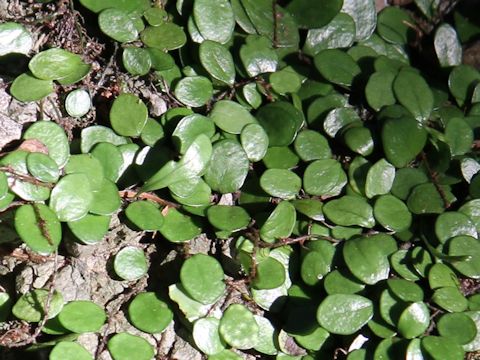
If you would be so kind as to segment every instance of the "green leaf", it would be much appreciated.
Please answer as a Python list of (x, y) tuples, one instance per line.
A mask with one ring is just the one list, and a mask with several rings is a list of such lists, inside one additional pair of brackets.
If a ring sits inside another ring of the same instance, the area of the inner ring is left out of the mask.
[(262, 159), (264, 164), (267, 168), (271, 168), (290, 169), (295, 167), (299, 163), (299, 158), (291, 148), (286, 146), (281, 147), (272, 147), (268, 148), (264, 158)]
[(223, 194), (235, 192), (242, 186), (247, 176), (249, 168), (249, 162), (246, 154), (240, 144), (233, 140), (225, 139), (214, 144), (210, 162), (205, 174), (204, 178), (208, 185), (214, 190)]
[[(327, 24), (319, 28), (313, 28), (308, 31), (303, 50), (307, 55), (314, 56), (323, 50), (334, 48), (348, 48), (354, 43), (356, 31), (354, 19), (350, 15), (340, 12)], [(308, 13), (312, 13), (310, 9)]]
[(70, 331), (77, 333), (98, 332), (106, 320), (106, 314), (102, 307), (90, 301), (82, 301), (78, 300), (76, 301), (72, 301), (65, 305), (62, 310), (58, 315), (58, 318), (61, 325)]
[(63, 177), (52, 190), (50, 200), (49, 206), (55, 213), (60, 221), (74, 221), (80, 219), (88, 213), (91, 204), (93, 200), (93, 195), (87, 177), (83, 174), (80, 173), (76, 174), (70, 174)]
[(62, 233), (61, 226), (54, 212), (44, 204), (36, 204), (34, 205), (23, 205), (16, 210), (14, 221), (15, 229), (18, 234), (31, 250), (41, 254), (50, 254), (56, 250), (62, 238)]
[(428, 275), (428, 279), (430, 287), (433, 290), (444, 287), (459, 287), (459, 281), (455, 273), (450, 267), (445, 264), (441, 263), (435, 263), (429, 270)]
[[(28, 175), (27, 163), (26, 160), (29, 154), (27, 151), (17, 150), (8, 154), (0, 159), (0, 164), (7, 167), (7, 170), (3, 172), (7, 177), (11, 192), (17, 195), (24, 200), (29, 201), (43, 201), (48, 199), (50, 195), (50, 190), (48, 187), (32, 184), (29, 182), (18, 179), (14, 174)], [(9, 200), (8, 192), (4, 197), (6, 201), (2, 206), (6, 208), (13, 199), (13, 197)], [(9, 172), (8, 169), (13, 170), (14, 173)]]
[(327, 159), (331, 157), (331, 151), (327, 139), (319, 133), (315, 131), (311, 130), (303, 130), (297, 134), (294, 143), (294, 147), (296, 152), (303, 161), (308, 162), (314, 160), (323, 159)]
[(52, 93), (54, 89), (53, 86), (53, 82), (50, 80), (42, 80), (37, 78), (33, 76), (29, 73), (24, 73), (15, 78), (10, 88), (10, 92), (13, 97), (22, 102), (38, 101), (42, 99)]
[(156, 173), (146, 181), (145, 185), (142, 187), (142, 191), (148, 191), (157, 190), (169, 186), (178, 182), (194, 178), (204, 173), (209, 163), (213, 161), (215, 154), (209, 138), (204, 134), (200, 134), (189, 147), (180, 161), (177, 162), (171, 161), (167, 163)]
[(212, 120), (205, 116), (197, 114), (193, 114), (186, 116), (179, 121), (172, 135), (172, 140), (179, 150), (180, 154), (184, 154), (189, 147), (200, 134), (204, 134), (210, 138), (214, 135), (215, 131), (215, 126)]
[(443, 287), (434, 291), (432, 298), (432, 301), (441, 308), (449, 312), (461, 312), (466, 310), (468, 306), (468, 301), (460, 291), (457, 287)]
[(195, 0), (193, 7), (193, 14), (195, 22), (202, 36), (207, 40), (211, 40), (223, 44), (227, 43), (230, 39), (233, 33), (235, 22), (233, 10), (229, 1), (225, 0)]
[(189, 76), (191, 77), (186, 77), (179, 81), (176, 86), (174, 91), (175, 95), (179, 101), (188, 106), (193, 107), (199, 107), (205, 105), (212, 96), (213, 92), (213, 88), (211, 82), (206, 78), (202, 76)]
[(347, 125), (355, 123), (360, 121), (360, 117), (354, 109), (346, 107), (342, 107), (331, 110), (328, 114), (323, 122), (323, 129), (330, 137), (334, 138), (340, 130), (347, 127)]
[(114, 260), (113, 265), (115, 272), (118, 276), (124, 280), (131, 281), (138, 280), (146, 274), (148, 270), (148, 266), (146, 258), (143, 250), (139, 248), (132, 246), (128, 246), (121, 249), (115, 256)]
[(374, 31), (377, 24), (377, 13), (374, 2), (369, 0), (344, 0), (342, 11), (346, 13), (352, 17), (355, 21), (356, 35), (355, 37), (356, 41), (364, 40), (370, 37)]
[(422, 302), (414, 302), (407, 307), (402, 313), (398, 321), (398, 329), (400, 333), (404, 337), (408, 339), (412, 339), (424, 333), (427, 329), (430, 323), (430, 314), (427, 306)]
[(168, 21), (168, 17), (169, 15), (164, 9), (157, 7), (151, 7), (144, 12), (144, 16), (148, 23), (152, 26), (159, 26)]
[(296, 212), (294, 206), (290, 202), (286, 201), (281, 201), (276, 207), (262, 226), (260, 230), (260, 236), (262, 240), (268, 242), (272, 242), (276, 239), (286, 238), (290, 236), (293, 230), (296, 220)]
[(119, 145), (126, 144), (127, 142), (126, 138), (118, 135), (111, 129), (104, 126), (99, 125), (95, 125), (83, 129), (81, 133), (81, 143), (80, 145), (82, 153), (86, 153), (90, 152), (93, 147), (97, 144), (102, 142), (106, 142), (115, 145)]
[(210, 40), (206, 40), (200, 44), (199, 51), (199, 58), (202, 65), (209, 74), (213, 78), (231, 86), (235, 83), (235, 67), (232, 55), (226, 47), (219, 43)]
[(134, 137), (138, 137), (141, 133), (147, 121), (148, 115), (148, 109), (141, 99), (134, 95), (125, 93), (120, 95), (114, 100), (110, 113), (110, 122), (113, 129), (120, 135)]
[(244, 126), (241, 132), (240, 137), (241, 144), (250, 162), (257, 162), (263, 159), (266, 155), (269, 143), (269, 139), (267, 134), (264, 129), (261, 125), (255, 123), (251, 123)]
[(417, 73), (407, 69), (400, 71), (400, 72), (395, 79), (393, 85), (393, 89), (396, 97), (400, 104), (402, 104), (405, 108), (409, 110), (418, 122), (422, 123), (428, 120), (433, 109), (434, 101), (432, 91), (424, 79)]
[[(59, 169), (57, 163), (49, 156), (42, 153), (29, 153), (26, 159), (26, 163), (29, 173), (33, 176), (40, 181), (49, 183), (53, 183), (59, 180)], [(5, 187), (5, 192), (7, 190)], [(0, 189), (0, 193), (2, 192)]]
[(188, 296), (183, 288), (180, 283), (169, 286), (169, 295), (170, 299), (177, 303), (180, 309), (187, 319), (188, 321), (193, 322), (198, 319), (207, 315), (211, 306), (209, 305), (204, 305), (192, 299)]
[(382, 250), (375, 242), (363, 237), (351, 239), (345, 242), (343, 249), (343, 257), (347, 266), (354, 276), (363, 282), (369, 285), (373, 285), (380, 281), (388, 278), (390, 268), (388, 259)]
[[(411, 212), (415, 214), (428, 214), (430, 213), (439, 214), (445, 211), (445, 205), (444, 201), (442, 197), (433, 183), (428, 183), (424, 184), (421, 184), (414, 187), (409, 196), (407, 201), (407, 205)], [(444, 195), (449, 202), (451, 200), (453, 195), (446, 189), (444, 187), (440, 186), (442, 190), (445, 194)]]
[(396, 103), (396, 99), (393, 90), (393, 83), (397, 73), (390, 71), (377, 71), (371, 75), (365, 88), (365, 93), (366, 99), (370, 107), (376, 111), (378, 111), (384, 106), (392, 105)]
[(406, 200), (412, 189), (417, 185), (428, 182), (428, 176), (422, 170), (415, 168), (403, 168), (396, 171), (394, 182), (392, 186), (391, 193), (397, 197), (402, 200)]
[(68, 94), (65, 100), (65, 109), (70, 116), (75, 117), (81, 117), (85, 115), (89, 112), (92, 105), (90, 95), (86, 90), (80, 89), (76, 89), (78, 90), (74, 90)]
[(427, 133), (415, 120), (409, 117), (401, 117), (396, 119), (388, 119), (384, 122), (381, 134), (382, 143), (385, 153), (386, 159), (396, 167), (404, 167), (415, 158), (425, 145), (427, 138)]
[(6, 22), (0, 25), (0, 56), (2, 56), (14, 53), (14, 54), (18, 54), (18, 53), (27, 55), (30, 51), (33, 45), (33, 41), (32, 37), (30, 33), (23, 25), (13, 22)]
[(295, 71), (292, 67), (288, 66), (282, 69), (270, 74), (269, 78), (270, 84), (273, 90), (279, 94), (283, 95), (291, 93), (296, 93), (300, 88), (303, 80), (300, 74)]
[(240, 304), (231, 304), (225, 311), (220, 321), (219, 331), (222, 337), (228, 344), (237, 349), (248, 349), (254, 347), (258, 342), (259, 328), (252, 313), (244, 306)]
[(273, 40), (274, 34), (273, 4), (268, 0), (241, 0), (241, 4), (242, 4), (249, 19), (254, 26), (258, 34), (265, 36), (269, 40)]
[(375, 202), (373, 210), (375, 219), (385, 228), (390, 231), (401, 232), (407, 230), (410, 226), (412, 222), (412, 215), (403, 201), (391, 195), (384, 195), (377, 198)]
[(153, 292), (144, 292), (135, 296), (135, 297), (128, 306), (128, 319), (136, 328), (142, 331), (153, 334), (163, 332), (172, 321), (173, 319), (173, 313), (165, 302), (160, 299), (159, 295)]
[(313, 4), (307, 0), (294, 0), (288, 4), (287, 9), (293, 16), (295, 20), (301, 27), (310, 29), (323, 27), (332, 21), (342, 8), (343, 0), (329, 0), (317, 4)]
[(356, 76), (360, 74), (361, 70), (360, 68), (350, 55), (338, 49), (326, 49), (317, 54), (314, 58), (314, 63), (316, 68), (324, 78), (333, 83), (339, 85), (347, 86), (347, 87), (351, 86)]
[(474, 138), (473, 130), (464, 119), (455, 117), (449, 120), (445, 128), (445, 135), (446, 141), (450, 148), (452, 156), (463, 155), (471, 150)]
[(320, 221), (324, 220), (322, 208), (323, 208), (323, 204), (320, 200), (314, 199), (300, 199), (292, 201), (292, 203), (298, 212), (314, 220)]
[(196, 346), (204, 353), (208, 355), (214, 355), (220, 353), (225, 350), (225, 346), (224, 341), (220, 338), (219, 329), (220, 322), (219, 319), (212, 317), (208, 317), (197, 320), (194, 324), (192, 334)]
[[(29, 322), (39, 322), (45, 315), (45, 305), (49, 296), (49, 291), (44, 289), (35, 289), (24, 294), (18, 299), (12, 309), (12, 314), (19, 319)], [(56, 316), (63, 308), (64, 302), (63, 296), (59, 292), (55, 291), (51, 297), (47, 318), (50, 319)]]
[(448, 313), (441, 316), (437, 323), (438, 333), (442, 336), (454, 340), (457, 344), (465, 345), (469, 343), (474, 340), (477, 334), (477, 328), (475, 323), (470, 316), (464, 313)]
[(475, 322), (477, 330), (477, 334), (475, 338), (469, 343), (463, 346), (464, 350), (467, 351), (478, 351), (480, 348), (480, 312), (478, 311), (471, 311), (464, 313), (467, 315)]
[(460, 42), (458, 38), (456, 30), (452, 26), (447, 23), (445, 23), (438, 27), (435, 33), (434, 42), (434, 46), (437, 57), (439, 62), (442, 67), (456, 66), (461, 64), (462, 60), (462, 47)]
[(334, 196), (339, 195), (344, 187), (347, 183), (347, 177), (341, 165), (337, 160), (331, 159), (327, 159), (323, 160), (317, 160), (308, 165), (308, 166), (305, 170), (303, 178), (303, 185), (305, 192), (311, 195), (324, 196)]
[(326, 241), (321, 240), (317, 240), (315, 248), (310, 251), (303, 257), (300, 272), (302, 280), (308, 285), (313, 286), (317, 285), (320, 280), (331, 271), (331, 267), (336, 249), (331, 244)]
[(413, 40), (415, 22), (411, 17), (404, 9), (396, 7), (386, 7), (378, 14), (378, 21), (377, 30), (379, 35), (388, 42), (401, 45), (404, 45)]
[(74, 221), (68, 222), (68, 226), (77, 239), (84, 244), (95, 244), (101, 241), (108, 234), (111, 217), (99, 215), (88, 214), (81, 219)]
[(173, 69), (175, 65), (175, 62), (172, 56), (162, 50), (154, 48), (147, 48), (148, 53), (149, 51), (151, 61), (151, 65), (154, 70), (160, 71), (164, 71)]
[(300, 177), (291, 171), (283, 169), (269, 169), (264, 172), (260, 178), (260, 185), (263, 190), (268, 194), (272, 196), (287, 200), (294, 199), (300, 190), (301, 186), (301, 181)]
[(461, 346), (452, 339), (439, 336), (427, 336), (422, 338), (421, 345), (422, 353), (435, 360), (460, 360), (464, 359), (464, 352)]
[(152, 118), (148, 118), (146, 123), (140, 135), (141, 140), (148, 146), (154, 147), (156, 143), (163, 139), (165, 134), (162, 125), (158, 122)]
[(203, 304), (213, 304), (222, 296), (225, 290), (224, 277), (224, 273), (221, 265), (216, 259), (210, 256), (202, 254), (196, 254), (185, 261), (180, 271), (180, 277), (183, 288), (185, 289), (189, 296)]
[(375, 220), (373, 216), (373, 211), (370, 205), (363, 198), (347, 195), (338, 199), (332, 200), (324, 205), (323, 210), (326, 217), (331, 221), (338, 225), (347, 226), (355, 225), (367, 228), (372, 228), (375, 224)]
[(155, 231), (160, 230), (162, 226), (164, 221), (163, 217), (159, 209), (152, 202), (148, 201), (136, 201), (130, 204), (129, 204), (125, 211), (127, 218), (136, 226), (142, 230), (147, 231)]
[(147, 74), (150, 70), (152, 62), (148, 49), (133, 47), (127, 47), (123, 50), (122, 57), (122, 61), (125, 68), (131, 75), (136, 76), (142, 76)]
[(476, 85), (480, 80), (480, 73), (476, 69), (469, 65), (462, 64), (453, 68), (449, 75), (448, 84), (451, 94), (455, 97), (456, 101), (459, 106), (463, 106), (471, 97), (473, 93), (474, 89)]
[(192, 218), (188, 216), (183, 214), (174, 208), (170, 208), (167, 213), (164, 217), (164, 223), (160, 231), (163, 237), (172, 242), (184, 242), (189, 240), (201, 234), (201, 230), (193, 220)]
[(455, 256), (468, 256), (468, 259), (463, 261), (457, 261), (450, 263), (457, 271), (466, 276), (475, 279), (480, 278), (480, 242), (475, 238), (470, 236), (460, 235), (462, 236), (457, 236), (448, 241), (447, 245), (448, 247), (448, 254)]
[(133, 357), (137, 360), (151, 360), (154, 356), (155, 353), (153, 348), (148, 341), (141, 337), (124, 332), (116, 334), (108, 340), (107, 346), (109, 351), (111, 355), (114, 360), (127, 360)]
[(157, 27), (148, 26), (141, 34), (141, 39), (147, 46), (164, 51), (174, 50), (180, 48), (184, 46), (186, 42), (186, 37), (185, 33), (182, 28), (175, 24), (171, 23), (165, 23)]
[(103, 174), (106, 179), (112, 182), (117, 182), (121, 174), (122, 167), (124, 166), (124, 160), (122, 154), (118, 148), (118, 147), (110, 143), (100, 143), (95, 146), (91, 152), (91, 155), (95, 158), (101, 163), (103, 170)]
[(461, 235), (467, 235), (472, 237), (477, 238), (477, 232), (475, 226), (467, 216), (459, 212), (450, 211), (442, 214), (438, 217), (435, 223), (435, 233), (438, 239), (441, 243), (445, 243), (451, 238)]
[(394, 166), (384, 159), (378, 161), (368, 170), (365, 187), (365, 193), (368, 198), (372, 198), (377, 195), (382, 195), (387, 194), (390, 190), (392, 186), (395, 176), (395, 170)]
[[(181, 204), (184, 205), (196, 207), (202, 207), (209, 206), (211, 202), (211, 188), (200, 178), (196, 179), (190, 179), (186, 181), (173, 184), (169, 187), (170, 190), (174, 199)], [(191, 185), (190, 189), (186, 188), (183, 190), (189, 190), (183, 194), (179, 194), (183, 189), (179, 189), (187, 182)]]
[(288, 102), (278, 101), (261, 107), (256, 114), (256, 117), (269, 136), (269, 147), (278, 146), (286, 146), (290, 144), (294, 141), (298, 129), (303, 123), (303, 114)]
[(252, 286), (257, 289), (273, 289), (278, 287), (282, 285), (286, 281), (285, 270), (283, 264), (274, 258), (267, 256), (259, 259), (256, 265), (256, 273), (255, 277), (252, 282)]
[(254, 349), (259, 352), (268, 355), (274, 355), (278, 352), (275, 344), (276, 330), (270, 321), (266, 318), (258, 315), (254, 315), (255, 320), (259, 328), (259, 339)]
[(81, 4), (90, 10), (97, 13), (104, 9), (110, 8), (114, 8), (122, 10), (128, 13), (133, 12), (142, 12), (146, 10), (151, 6), (149, 0), (104, 0), (100, 2), (96, 0), (80, 0)]
[[(324, 96), (319, 97), (315, 90), (315, 94), (311, 95), (316, 98), (312, 102), (308, 107), (306, 114), (308, 124), (315, 130), (323, 129), (323, 122), (328, 113), (332, 110), (336, 109), (345, 108), (345, 105), (347, 105), (347, 100), (343, 95), (336, 93), (327, 94)], [(352, 114), (356, 115), (358, 120), (360, 119), (354, 110)], [(328, 135), (332, 136), (331, 134), (327, 132)]]
[(24, 140), (33, 139), (38, 140), (47, 147), (49, 156), (54, 160), (60, 168), (66, 164), (70, 154), (69, 142), (63, 128), (51, 121), (38, 121), (33, 124), (24, 132), (23, 137)]
[(80, 81), (86, 77), (90, 71), (91, 70), (91, 66), (90, 64), (86, 64), (82, 62), (67, 76), (56, 80), (59, 84), (65, 86), (72, 85)]
[(109, 8), (104, 10), (99, 14), (98, 18), (98, 22), (99, 26), (103, 33), (115, 40), (122, 43), (131, 42), (137, 39), (138, 35), (138, 31), (132, 18), (129, 13), (120, 9), (113, 8)]
[(210, 223), (216, 228), (220, 230), (227, 231), (237, 231), (244, 228), (249, 224), (250, 220), (250, 216), (243, 208), (239, 206), (218, 205), (214, 205), (209, 207), (207, 211), (207, 217)]
[(329, 295), (323, 300), (318, 309), (317, 314), (317, 320), (321, 326), (331, 333), (342, 335), (350, 335), (361, 329), (373, 316), (373, 303), (368, 299), (358, 295), (338, 294), (334, 295)]
[(246, 108), (235, 102), (228, 100), (221, 100), (216, 102), (210, 114), (210, 118), (214, 121), (215, 125), (222, 130), (232, 134), (240, 134), (245, 126), (249, 124), (256, 123), (256, 119), (252, 116)]
[(80, 344), (68, 341), (59, 341), (53, 348), (49, 355), (49, 360), (93, 360), (92, 355)]
[(411, 251), (403, 250), (399, 250), (395, 252), (390, 256), (390, 262), (391, 266), (395, 271), (399, 275), (403, 278), (410, 281), (415, 281), (419, 279), (419, 277), (413, 265), (411, 257)]
[(278, 59), (277, 53), (271, 48), (271, 42), (266, 37), (255, 35), (249, 35), (246, 40), (246, 44), (242, 45), (240, 49), (240, 58), (245, 69), (250, 77), (253, 77), (263, 73), (268, 73), (273, 72), (276, 70)]
[(82, 66), (83, 62), (80, 56), (59, 48), (53, 48), (41, 52), (35, 55), (30, 61), (28, 66), (33, 75), (38, 78), (44, 80), (58, 80), (66, 77), (75, 72), (78, 67)]
[(91, 188), (94, 192), (100, 190), (104, 181), (104, 171), (102, 165), (98, 159), (94, 157), (89, 154), (80, 154), (78, 155), (72, 155), (69, 160), (64, 169), (65, 174), (71, 174), (80, 173), (86, 175)]

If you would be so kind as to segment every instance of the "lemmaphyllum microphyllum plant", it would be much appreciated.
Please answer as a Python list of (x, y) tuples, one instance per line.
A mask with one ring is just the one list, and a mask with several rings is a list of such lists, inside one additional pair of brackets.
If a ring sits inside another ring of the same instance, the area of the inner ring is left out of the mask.
[[(19, 101), (53, 105), (62, 118), (42, 118), (24, 127), (21, 142), (3, 150), (0, 160), (0, 249), (6, 254), (23, 249), (32, 259), (55, 266), (49, 282), (32, 282), (23, 292), (1, 280), (0, 305), (0, 353), (19, 348), (52, 360), (112, 359), (117, 360), (182, 359), (171, 349), (165, 353), (151, 336), (174, 331), (190, 343), (195, 359), (360, 359), (461, 360), (480, 351), (480, 239), (480, 166), (477, 142), (480, 125), (480, 72), (462, 61), (462, 49), (480, 36), (478, 12), (469, 10), (469, 2), (417, 0), (403, 6), (376, 8), (374, 0), (167, 0), (82, 0), (65, 3), (36, 5), (59, 21), (57, 9), (73, 12), (83, 35), (105, 47), (98, 57), (53, 42), (34, 47), (31, 24), (11, 21), (0, 24), (0, 55), (25, 54), (29, 62), (10, 83), (9, 94)], [(100, 256), (103, 244), (114, 235), (116, 245), (106, 266), (112, 283), (125, 285), (124, 297), (112, 308), (108, 298), (73, 298), (56, 287), (59, 258), (73, 259), (72, 240)], [(121, 226), (134, 230), (141, 242), (131, 243), (110, 230), (120, 218)], [(160, 98), (163, 110), (154, 114), (146, 90)], [(173, 248), (176, 267), (156, 271)], [(119, 314), (125, 317), (123, 326), (112, 326)], [(91, 332), (98, 341), (91, 346)]]

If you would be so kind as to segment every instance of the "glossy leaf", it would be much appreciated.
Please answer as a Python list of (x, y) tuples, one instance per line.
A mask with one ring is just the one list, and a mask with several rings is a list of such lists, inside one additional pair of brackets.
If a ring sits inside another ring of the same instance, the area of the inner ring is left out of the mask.
[(343, 335), (349, 335), (354, 333), (360, 329), (370, 320), (373, 315), (373, 303), (368, 299), (358, 295), (336, 294), (334, 295), (329, 295), (323, 300), (318, 309), (317, 314), (317, 319), (321, 326), (331, 333)]
[(202, 42), (199, 48), (199, 57), (202, 65), (213, 78), (222, 82), (228, 85), (233, 85), (235, 78), (235, 68), (233, 58), (231, 54), (226, 47), (219, 43), (207, 39), (206, 41)]
[(148, 269), (147, 261), (143, 250), (139, 248), (132, 246), (127, 246), (120, 250), (115, 256), (113, 264), (114, 269), (116, 274), (121, 278), (125, 280), (130, 281), (137, 280), (145, 275)]

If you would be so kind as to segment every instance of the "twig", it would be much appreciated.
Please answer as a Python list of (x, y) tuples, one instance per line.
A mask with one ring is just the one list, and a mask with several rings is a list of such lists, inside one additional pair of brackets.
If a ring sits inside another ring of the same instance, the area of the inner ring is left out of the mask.
[(43, 187), (50, 188), (50, 189), (54, 187), (54, 184), (42, 182), (32, 176), (19, 173), (14, 169), (10, 166), (2, 166), (1, 168), (0, 166), (0, 171), (6, 172), (10, 174), (14, 179), (19, 180), (39, 186)]
[(110, 328), (112, 324), (113, 320), (115, 314), (119, 312), (124, 303), (128, 302), (131, 298), (141, 292), (147, 285), (147, 279), (148, 278), (144, 277), (137, 282), (133, 287), (126, 288), (127, 291), (110, 300), (105, 306), (106, 309), (113, 302), (117, 301), (117, 303), (109, 310), (108, 315), (108, 320), (103, 332), (100, 336), (99, 344), (95, 352), (95, 359), (99, 359), (107, 344), (107, 338), (110, 333)]
[(164, 206), (172, 208), (178, 208), (181, 206), (177, 204), (163, 199), (154, 194), (150, 193), (138, 193), (137, 191), (131, 190), (121, 190), (123, 191), (119, 191), (119, 193), (120, 197), (128, 199), (138, 199), (150, 200)]
[(448, 200), (444, 191), (438, 181), (438, 174), (434, 171), (431, 168), (426, 155), (422, 150), (421, 155), (422, 161), (423, 161), (426, 167), (430, 177), (432, 181), (444, 204), (444, 208), (447, 209), (451, 206), (451, 204)]
[(281, 15), (281, 14), (277, 12), (277, 0), (273, 0), (272, 3), (273, 23), (273, 34), (272, 47), (274, 48), (278, 48), (278, 20)]
[(22, 330), (18, 328), (11, 329), (0, 337), (0, 344), (5, 347), (10, 348), (17, 348), (21, 347), (35, 343), (49, 317), (49, 312), (53, 296), (55, 289), (55, 283), (57, 274), (58, 266), (58, 255), (57, 250), (55, 250), (53, 262), (54, 262), (49, 288), (43, 311), (43, 316), (41, 320), (38, 324), (34, 332), (25, 339), (20, 341), (9, 343), (5, 340), (13, 333), (14, 334)]

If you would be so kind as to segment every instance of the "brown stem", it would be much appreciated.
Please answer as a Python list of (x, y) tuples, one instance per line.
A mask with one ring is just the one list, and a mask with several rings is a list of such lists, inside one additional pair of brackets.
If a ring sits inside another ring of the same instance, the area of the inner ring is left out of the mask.
[(277, 0), (273, 0), (272, 2), (273, 22), (273, 36), (272, 47), (274, 48), (278, 48), (278, 20), (281, 15), (281, 14), (277, 12)]
[(119, 191), (119, 195), (123, 198), (132, 199), (140, 198), (139, 199), (149, 200), (158, 203), (159, 205), (168, 207), (173, 208), (178, 208), (181, 206), (177, 204), (163, 199), (152, 193), (138, 193), (137, 191), (131, 190), (121, 190), (123, 191)]
[(1, 168), (0, 166), (0, 171), (2, 171), (7, 173), (12, 176), (15, 180), (20, 180), (34, 185), (43, 187), (50, 188), (50, 189), (54, 187), (54, 184), (42, 182), (35, 178), (29, 175), (22, 174), (18, 172), (10, 166), (2, 166)]
[(438, 178), (438, 173), (437, 173), (431, 168), (426, 155), (422, 150), (421, 156), (422, 160), (424, 163), (426, 167), (430, 177), (432, 181), (444, 204), (444, 208), (447, 209), (451, 206), (451, 204), (448, 200), (445, 192), (439, 183)]

